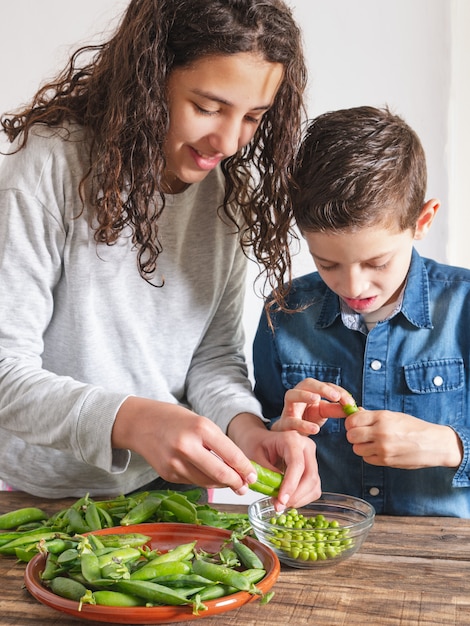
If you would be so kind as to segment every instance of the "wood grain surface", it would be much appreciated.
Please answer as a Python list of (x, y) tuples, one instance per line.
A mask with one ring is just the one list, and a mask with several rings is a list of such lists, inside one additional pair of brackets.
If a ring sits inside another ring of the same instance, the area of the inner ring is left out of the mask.
[[(275, 595), (271, 602), (263, 607), (256, 601), (227, 613), (203, 619), (204, 626), (399, 626), (470, 626), (470, 520), (453, 518), (397, 517), (377, 516), (375, 524), (358, 554), (335, 566), (313, 570), (292, 569), (282, 566), (280, 578), (274, 587)], [(76, 619), (49, 608), (36, 601), (24, 587), (23, 576), (25, 566), (10, 558), (0, 557), (0, 626), (69, 626), (98, 623)], [(0, 492), (0, 514), (24, 506), (40, 506), (51, 514), (76, 500), (42, 500), (19, 492)], [(247, 506), (217, 505), (218, 509), (230, 511), (245, 511)], [(197, 619), (186, 624), (201, 623)]]

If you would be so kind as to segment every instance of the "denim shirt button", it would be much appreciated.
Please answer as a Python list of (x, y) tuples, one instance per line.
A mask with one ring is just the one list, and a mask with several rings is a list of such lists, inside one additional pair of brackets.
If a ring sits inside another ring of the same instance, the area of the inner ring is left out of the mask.
[(378, 360), (373, 360), (370, 365), (371, 368), (376, 371), (380, 370), (382, 366), (382, 363)]
[(438, 375), (433, 378), (433, 384), (437, 387), (438, 387), (442, 386), (444, 381), (442, 377)]
[(369, 489), (369, 493), (371, 496), (375, 496), (379, 495), (380, 491), (381, 490), (377, 487), (373, 487)]

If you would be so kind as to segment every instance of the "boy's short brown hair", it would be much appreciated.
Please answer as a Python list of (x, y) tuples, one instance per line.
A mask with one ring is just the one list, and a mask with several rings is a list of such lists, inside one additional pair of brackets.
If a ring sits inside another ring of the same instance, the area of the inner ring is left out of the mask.
[(387, 107), (382, 109), (364, 106), (326, 113), (312, 120), (308, 128), (294, 168), (294, 216), (301, 231), (338, 231), (360, 228), (378, 224), (389, 227), (396, 225), (401, 230), (414, 228), (425, 199), (427, 179), (425, 154), (418, 136), (399, 116), (392, 114)]

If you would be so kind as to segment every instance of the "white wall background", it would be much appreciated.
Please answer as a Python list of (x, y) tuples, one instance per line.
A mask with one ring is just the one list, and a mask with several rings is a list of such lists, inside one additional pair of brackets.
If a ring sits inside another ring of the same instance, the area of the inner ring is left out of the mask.
[[(387, 104), (410, 123), (420, 135), (427, 154), (429, 175), (428, 196), (441, 198), (442, 207), (428, 238), (420, 244), (420, 252), (441, 261), (470, 267), (470, 247), (467, 242), (470, 228), (470, 212), (467, 208), (467, 182), (470, 172), (470, 159), (466, 150), (470, 142), (470, 0), (288, 0), (303, 30), (310, 75), (308, 110), (310, 118), (328, 110), (365, 104), (379, 106)], [(55, 74), (67, 60), (69, 52), (78, 45), (103, 38), (127, 5), (127, 0), (81, 0), (75, 3), (58, 0), (0, 0), (0, 114), (28, 101), (40, 84)], [(253, 291), (252, 280), (257, 273), (253, 263), (248, 280), (245, 319), (247, 338), (247, 358), (251, 364), (251, 344), (262, 303)], [(306, 249), (302, 246), (294, 262), (294, 273), (298, 275), (313, 269)]]

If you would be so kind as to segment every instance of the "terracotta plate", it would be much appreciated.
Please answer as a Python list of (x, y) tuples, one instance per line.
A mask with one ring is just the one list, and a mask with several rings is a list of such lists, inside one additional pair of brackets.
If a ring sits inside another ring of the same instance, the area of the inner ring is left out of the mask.
[[(127, 624), (157, 624), (191, 620), (212, 616), (232, 610), (252, 601), (258, 601), (260, 597), (244, 592), (237, 593), (204, 603), (209, 608), (198, 615), (192, 615), (192, 607), (186, 606), (133, 607), (129, 608), (104, 606), (84, 604), (79, 612), (77, 602), (62, 598), (53, 593), (42, 584), (40, 577), (45, 565), (45, 556), (37, 555), (27, 564), (25, 572), (25, 584), (30, 593), (40, 602), (52, 608), (85, 620)], [(148, 523), (125, 527), (111, 528), (93, 533), (98, 535), (105, 534), (141, 533), (151, 537), (150, 543), (151, 547), (164, 551), (197, 539), (196, 547), (211, 552), (217, 552), (225, 540), (231, 536), (230, 531), (211, 527), (188, 524)], [(280, 571), (280, 563), (273, 550), (248, 536), (244, 541), (261, 558), (267, 575), (256, 585), (264, 594), (277, 582)]]

